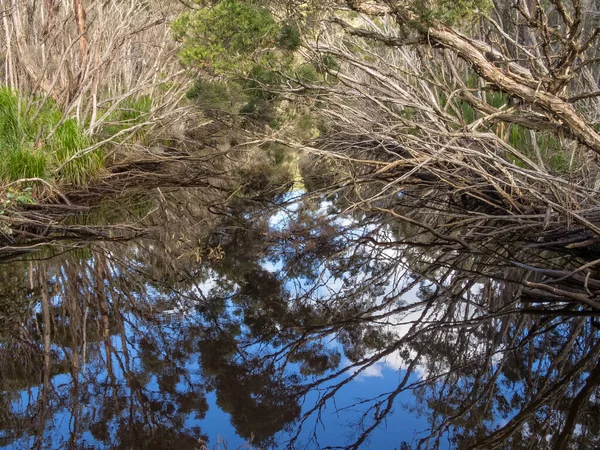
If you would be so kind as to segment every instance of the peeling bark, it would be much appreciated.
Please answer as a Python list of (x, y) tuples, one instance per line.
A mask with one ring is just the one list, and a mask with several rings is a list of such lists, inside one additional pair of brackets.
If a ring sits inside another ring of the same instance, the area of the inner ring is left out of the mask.
[(75, 18), (80, 36), (80, 64), (83, 68), (85, 64), (88, 46), (87, 30), (86, 21), (86, 12), (81, 0), (73, 0), (73, 6)]

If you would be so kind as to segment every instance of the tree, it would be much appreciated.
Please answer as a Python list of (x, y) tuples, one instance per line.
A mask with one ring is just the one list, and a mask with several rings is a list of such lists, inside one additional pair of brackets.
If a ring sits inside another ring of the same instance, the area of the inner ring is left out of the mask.
[(210, 8), (206, 7), (182, 14), (172, 25), (175, 37), (183, 42), (183, 47), (180, 54), (183, 61), (188, 64), (197, 65), (216, 73), (224, 73), (244, 70), (253, 57), (260, 59), (261, 54), (276, 43), (279, 30), (279, 26), (274, 19), (270, 11), (258, 2), (242, 2), (238, 0), (222, 0)]

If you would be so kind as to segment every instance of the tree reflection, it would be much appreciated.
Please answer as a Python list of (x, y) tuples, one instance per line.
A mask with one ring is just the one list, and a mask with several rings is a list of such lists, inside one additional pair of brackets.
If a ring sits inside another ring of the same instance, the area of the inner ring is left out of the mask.
[[(318, 421), (328, 409), (359, 411), (351, 416), (353, 436), (339, 435), (339, 448), (361, 448), (390, 419), (407, 392), (413, 396), (407, 407), (428, 420), (429, 429), (402, 448), (437, 448), (448, 438), (453, 448), (594, 448), (599, 446), (597, 389), (600, 382), (598, 324), (590, 307), (540, 288), (561, 257), (528, 250), (518, 257), (519, 265), (508, 265), (498, 250), (485, 252), (457, 250), (456, 244), (430, 245), (436, 238), (412, 223), (386, 223), (384, 214), (330, 214), (338, 205), (310, 199), (302, 203), (294, 202), (272, 213), (257, 204), (214, 217), (199, 211), (158, 228), (160, 239), (141, 239), (132, 244), (99, 243), (59, 258), (3, 265), (0, 310), (0, 378), (5, 390), (0, 406), (0, 435), (3, 446), (34, 447), (199, 448), (214, 431), (200, 428), (209, 408), (208, 394), (214, 393), (217, 406), (228, 414), (238, 435), (261, 449), (315, 445), (320, 441)], [(337, 402), (351, 385), (372, 370), (386, 366), (398, 371), (398, 383), (392, 388), (340, 407)], [(555, 287), (568, 291), (576, 280), (566, 279)], [(596, 280), (588, 275), (587, 288), (594, 291)], [(69, 424), (67, 432), (57, 426), (59, 419)], [(202, 216), (202, 227), (192, 225)]]

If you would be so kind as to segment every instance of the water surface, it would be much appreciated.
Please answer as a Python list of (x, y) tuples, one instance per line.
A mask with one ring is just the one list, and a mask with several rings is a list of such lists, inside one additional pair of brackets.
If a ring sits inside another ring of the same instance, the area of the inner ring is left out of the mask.
[[(472, 271), (438, 262), (456, 251), (401, 243), (411, 228), (361, 211), (343, 212), (334, 197), (304, 199), (293, 193), (272, 202), (253, 202), (220, 209), (202, 207), (201, 192), (192, 190), (161, 194), (160, 201), (145, 201), (129, 214), (149, 229), (149, 236), (132, 241), (79, 243), (75, 249), (54, 246), (3, 264), (0, 270), (0, 376), (2, 391), (0, 410), (0, 445), (4, 448), (129, 448), (178, 449), (223, 448), (371, 448), (375, 449), (518, 448), (597, 448), (599, 408), (596, 392), (600, 378), (598, 326), (594, 318), (582, 316), (527, 314), (514, 307), (512, 285), (474, 276)], [(472, 255), (469, 267), (475, 267), (477, 255)]]

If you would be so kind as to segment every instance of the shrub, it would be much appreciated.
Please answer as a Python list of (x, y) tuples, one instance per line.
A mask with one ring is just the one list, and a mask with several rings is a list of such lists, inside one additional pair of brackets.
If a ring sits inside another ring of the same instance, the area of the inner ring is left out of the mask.
[(237, 113), (242, 105), (248, 103), (248, 98), (239, 83), (232, 81), (225, 81), (198, 79), (187, 93), (188, 98), (196, 101), (202, 107), (209, 110), (213, 110), (222, 111), (230, 113)]
[(184, 43), (180, 56), (186, 64), (212, 70), (216, 73), (227, 73), (239, 71), (243, 72), (257, 49), (263, 49), (276, 43), (280, 32), (280, 28), (267, 8), (253, 2), (245, 2), (237, 0), (223, 0), (209, 8), (205, 7), (193, 12), (183, 14), (171, 25), (175, 38)]

